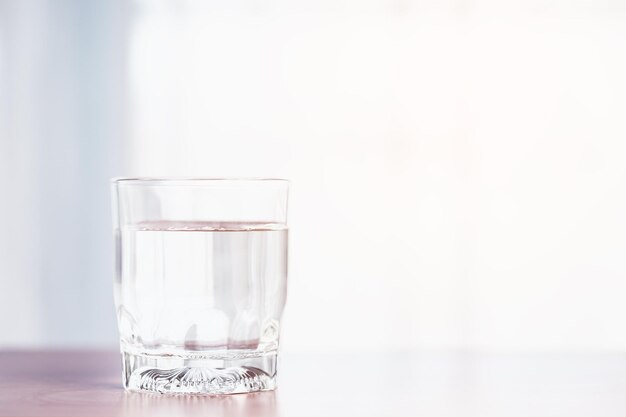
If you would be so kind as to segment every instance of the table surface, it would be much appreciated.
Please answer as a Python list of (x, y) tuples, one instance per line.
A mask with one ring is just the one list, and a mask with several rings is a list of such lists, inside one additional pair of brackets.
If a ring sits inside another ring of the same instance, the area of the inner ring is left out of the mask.
[(282, 355), (279, 370), (279, 388), (273, 392), (226, 396), (186, 396), (128, 393), (121, 388), (121, 366), (119, 354), (112, 352), (82, 351), (0, 351), (0, 416), (20, 417), (25, 416), (195, 416), (348, 416), (551, 416), (626, 416), (626, 355), (489, 355), (485, 354), (402, 352), (394, 353), (319, 355)]

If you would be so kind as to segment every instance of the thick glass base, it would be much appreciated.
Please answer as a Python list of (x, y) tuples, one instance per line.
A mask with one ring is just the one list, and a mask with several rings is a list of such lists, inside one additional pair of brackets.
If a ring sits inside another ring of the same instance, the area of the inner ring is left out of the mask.
[(277, 356), (275, 352), (258, 355), (227, 353), (223, 355), (199, 355), (195, 352), (187, 357), (179, 355), (175, 356), (136, 354), (122, 351), (124, 369), (123, 374), (124, 386), (127, 390), (158, 393), (209, 394), (233, 394), (272, 390), (275, 389), (276, 365)]

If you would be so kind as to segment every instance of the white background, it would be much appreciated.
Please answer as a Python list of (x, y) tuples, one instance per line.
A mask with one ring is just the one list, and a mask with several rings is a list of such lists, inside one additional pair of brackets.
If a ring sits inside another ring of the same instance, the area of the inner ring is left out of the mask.
[[(114, 346), (115, 330), (110, 286), (111, 272), (107, 175), (277, 176), (292, 179), (290, 209), (291, 243), (289, 300), (284, 322), (283, 345), (287, 351), (343, 351), (423, 348), (510, 351), (618, 351), (626, 349), (626, 261), (626, 197), (626, 77), (626, 5), (616, 1), (424, 1), (232, 2), (158, 1), (65, 4), (62, 14), (45, 1), (0, 1), (0, 6), (0, 124), (3, 199), (2, 217), (10, 221), (11, 233), (2, 234), (0, 302), (0, 346)], [(70, 24), (76, 36), (61, 33)], [(71, 56), (66, 64), (56, 54)]]

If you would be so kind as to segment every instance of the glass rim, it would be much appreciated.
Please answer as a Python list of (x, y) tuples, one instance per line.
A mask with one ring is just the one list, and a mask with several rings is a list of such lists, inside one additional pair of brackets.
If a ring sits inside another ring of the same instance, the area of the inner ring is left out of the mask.
[(109, 180), (113, 184), (165, 184), (195, 183), (198, 184), (205, 183), (228, 182), (253, 182), (272, 182), (289, 184), (290, 180), (282, 178), (260, 177), (187, 177), (166, 176), (162, 177), (114, 177)]

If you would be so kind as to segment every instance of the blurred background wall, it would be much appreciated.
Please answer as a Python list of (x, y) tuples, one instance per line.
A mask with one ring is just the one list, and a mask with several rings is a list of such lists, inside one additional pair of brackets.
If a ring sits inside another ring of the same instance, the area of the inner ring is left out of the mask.
[(290, 291), (284, 326), (284, 348), (288, 351), (341, 351), (424, 348), (511, 351), (617, 351), (625, 349), (626, 285), (626, 195), (626, 3), (619, 1), (509, 0), (213, 1), (100, 1), (0, 0), (0, 220), (0, 347), (116, 346), (116, 333), (111, 284), (112, 260), (108, 177), (119, 175), (277, 176), (292, 179)]
[(127, 105), (126, 75), (128, 15), (124, 1), (70, 0), (0, 0), (0, 218), (3, 224), (0, 239), (0, 346), (100, 346), (115, 341), (116, 330), (111, 307), (111, 229), (108, 178), (123, 171), (129, 138), (125, 125)]

